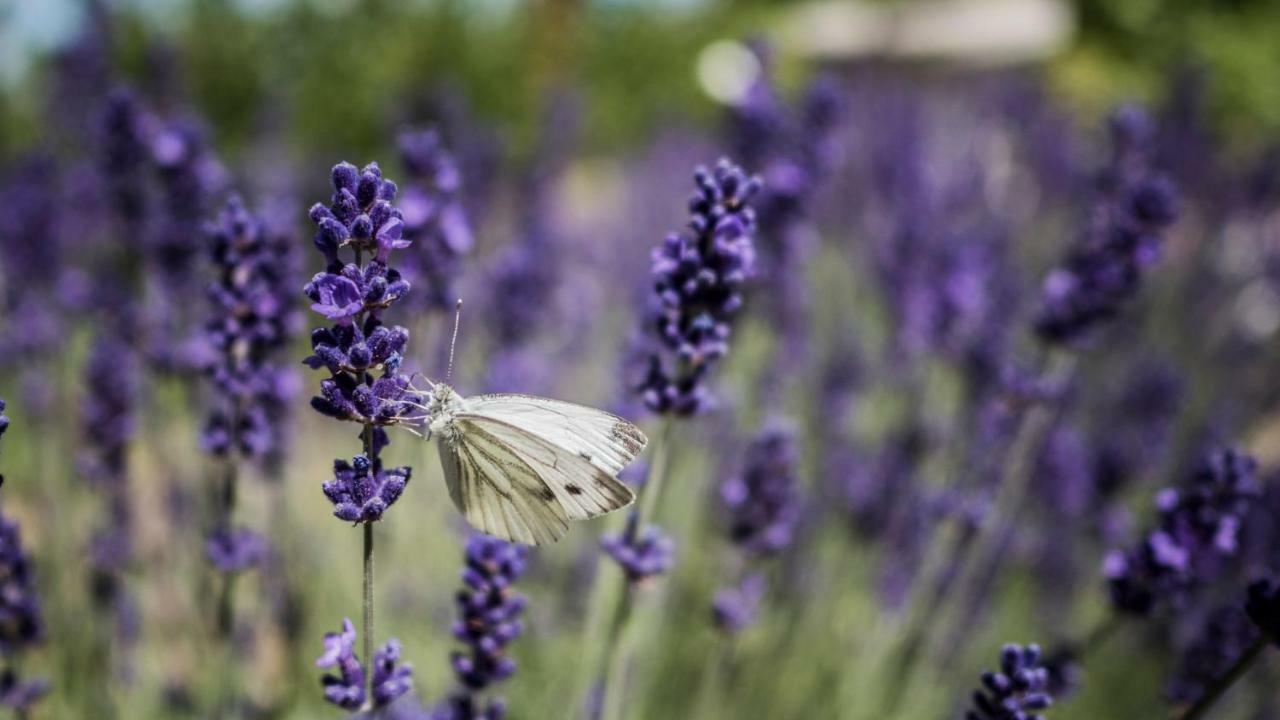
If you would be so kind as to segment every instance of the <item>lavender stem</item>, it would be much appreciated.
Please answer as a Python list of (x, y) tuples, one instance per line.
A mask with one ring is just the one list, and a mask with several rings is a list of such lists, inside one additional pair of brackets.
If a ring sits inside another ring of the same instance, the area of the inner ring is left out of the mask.
[[(372, 668), (374, 640), (374, 618), (373, 599), (374, 555), (373, 522), (364, 522), (363, 527), (363, 649), (362, 660)], [(373, 434), (374, 426), (366, 423), (362, 436), (365, 455), (371, 459), (375, 457)], [(370, 704), (373, 700), (373, 673), (369, 671), (368, 675)]]
[[(634, 584), (628, 581), (623, 585), (615, 611), (607, 647), (604, 682), (602, 689), (602, 720), (620, 720), (623, 715), (622, 701), (625, 694), (626, 677), (630, 664), (630, 636), (628, 632), (634, 604)], [(634, 518), (629, 521), (637, 533), (642, 532), (646, 522), (653, 518), (669, 467), (672, 420), (664, 417), (654, 451), (653, 462), (649, 477), (640, 491), (639, 507)]]
[(1177, 720), (1197, 720), (1205, 716), (1212, 707), (1253, 665), (1272, 641), (1263, 633), (1242, 655), (1233, 666), (1211, 684), (1194, 704), (1181, 713), (1175, 716)]

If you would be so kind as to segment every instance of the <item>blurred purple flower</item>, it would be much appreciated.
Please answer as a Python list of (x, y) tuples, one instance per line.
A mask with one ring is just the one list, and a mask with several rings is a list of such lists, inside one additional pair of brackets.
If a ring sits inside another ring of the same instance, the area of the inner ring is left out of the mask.
[(651, 577), (667, 573), (674, 564), (675, 546), (673, 540), (657, 526), (649, 525), (641, 531), (638, 527), (638, 515), (632, 511), (628, 516), (626, 527), (622, 533), (603, 536), (601, 543), (604, 551), (617, 563), (631, 583), (639, 583)]
[[(32, 559), (23, 544), (18, 523), (0, 513), (0, 652), (9, 662), (0, 677), (0, 705), (14, 709), (25, 715), (25, 710), (46, 693), (49, 685), (43, 680), (20, 680), (15, 669), (17, 656), (44, 640), (44, 616), (37, 592)], [(0, 398), (0, 439), (11, 423), (4, 414), (5, 402)], [(5, 480), (0, 474), (0, 487)]]
[(754, 272), (755, 255), (753, 240), (756, 224), (751, 202), (761, 186), (760, 180), (750, 176), (724, 158), (711, 171), (700, 167), (695, 174), (696, 192), (690, 201), (691, 218), (688, 232), (671, 234), (651, 255), (654, 287), (648, 321), (661, 350), (650, 352), (648, 372), (638, 390), (647, 407), (658, 414), (692, 415), (707, 405), (708, 396), (703, 386), (710, 366), (727, 352), (731, 322), (742, 303), (741, 286)]
[(291, 237), (251, 214), (237, 197), (231, 197), (215, 222), (205, 227), (218, 280), (209, 289), (211, 312), (205, 324), (205, 342), (215, 354), (207, 368), (218, 395), (202, 436), (202, 445), (217, 456), (233, 452), (252, 458), (262, 458), (279, 450), (279, 420), (288, 393), (280, 388), (284, 373), (276, 357), (288, 344), (298, 320), (291, 297)]
[(1238, 450), (1227, 448), (1211, 452), (1194, 474), (1190, 485), (1183, 489), (1166, 488), (1157, 495), (1158, 520), (1155, 528), (1137, 546), (1126, 551), (1114, 550), (1106, 556), (1104, 573), (1109, 585), (1112, 603), (1121, 612), (1147, 616), (1162, 602), (1180, 606), (1195, 587), (1215, 575), (1224, 559), (1235, 555), (1239, 545), (1238, 535), (1245, 514), (1261, 494), (1255, 478), (1256, 460)]
[(398, 141), (402, 165), (408, 179), (400, 195), (400, 209), (403, 215), (404, 237), (415, 245), (415, 250), (404, 255), (405, 274), (418, 290), (415, 294), (427, 309), (444, 310), (452, 308), (455, 297), (452, 287), (460, 273), (461, 259), (470, 252), (473, 244), (472, 230), (461, 201), (462, 177), (458, 166), (436, 130), (407, 130), (401, 132)]
[(234, 573), (241, 572), (257, 567), (263, 563), (269, 550), (269, 546), (266, 538), (248, 529), (238, 529), (225, 528), (214, 531), (208, 538), (205, 545), (206, 558), (220, 573)]
[(524, 627), (520, 619), (526, 606), (526, 598), (511, 587), (526, 570), (527, 548), (477, 533), (467, 540), (465, 567), (461, 575), (464, 587), (455, 595), (459, 616), (453, 627), (454, 637), (466, 645), (466, 650), (451, 653), (451, 663), (461, 688), (446, 699), (431, 715), (438, 720), (464, 720), (474, 718), (502, 718), (506, 712), (502, 699), (488, 699), (487, 706), (482, 694), (487, 688), (510, 677), (516, 670), (516, 662), (506, 654), (507, 646), (521, 635)]
[(1148, 168), (1150, 121), (1137, 106), (1123, 106), (1112, 117), (1113, 159), (1102, 178), (1102, 196), (1094, 209), (1081, 243), (1070, 253), (1061, 267), (1050, 272), (1043, 285), (1043, 307), (1035, 322), (1035, 330), (1046, 343), (1076, 344), (1100, 323), (1117, 315), (1121, 305), (1137, 293), (1143, 273), (1158, 259), (1164, 235), (1176, 219), (1177, 205), (1173, 184)]
[(756, 572), (747, 576), (736, 585), (721, 589), (715, 596), (712, 609), (715, 626), (722, 631), (729, 633), (737, 633), (754, 623), (759, 612), (765, 591), (764, 577)]
[(798, 451), (794, 429), (788, 424), (775, 421), (765, 428), (748, 446), (741, 471), (724, 482), (720, 488), (720, 497), (729, 514), (729, 535), (732, 542), (750, 556), (767, 556), (779, 552), (791, 543), (799, 513), (798, 482), (796, 475)]

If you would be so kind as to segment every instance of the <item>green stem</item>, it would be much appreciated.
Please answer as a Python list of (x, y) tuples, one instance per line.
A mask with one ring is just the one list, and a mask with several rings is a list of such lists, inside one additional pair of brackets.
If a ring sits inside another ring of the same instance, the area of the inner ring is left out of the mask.
[[(624, 716), (623, 703), (626, 693), (625, 685), (631, 659), (630, 638), (628, 630), (633, 613), (635, 585), (628, 580), (622, 588), (613, 616), (613, 621), (606, 651), (605, 675), (602, 690), (602, 720), (619, 720)], [(670, 418), (663, 418), (647, 482), (641, 489), (639, 504), (634, 520), (630, 525), (638, 535), (644, 532), (645, 523), (652, 520), (658, 508), (670, 462), (670, 445), (673, 422)]]
[[(367, 706), (372, 703), (372, 670), (374, 639), (373, 579), (374, 575), (374, 547), (373, 524), (366, 521), (363, 525), (363, 655), (361, 659), (367, 668), (368, 695)], [(374, 426), (366, 423), (362, 436), (365, 453), (371, 464), (374, 462)]]
[(1234, 665), (1230, 668), (1209, 687), (1194, 704), (1181, 713), (1175, 716), (1179, 720), (1197, 720), (1204, 717), (1213, 706), (1255, 663), (1270, 643), (1269, 637), (1264, 634), (1247, 649)]
[[(1046, 439), (1058, 418), (1062, 406), (1053, 401), (1032, 406), (1020, 422), (999, 482), (990, 515), (991, 521), (981, 527), (962, 570), (961, 581), (952, 595), (961, 613), (971, 610), (983, 587), (993, 581), (995, 569), (1006, 551), (1008, 538), (1030, 495), (1035, 463)], [(1049, 370), (1043, 375), (1065, 382), (1074, 371), (1076, 357), (1063, 353), (1054, 353), (1047, 363)], [(961, 622), (954, 625), (948, 648), (942, 656), (944, 666), (958, 648), (962, 634), (971, 628), (971, 623)]]
[(620, 720), (624, 713), (622, 705), (624, 699), (626, 679), (629, 663), (626, 639), (628, 623), (633, 605), (633, 588), (629, 582), (622, 590), (614, 614), (614, 620), (609, 633), (609, 647), (603, 684), (601, 691), (602, 695), (600, 720)]
[(1125, 616), (1114, 612), (1101, 621), (1085, 636), (1076, 655), (1076, 660), (1081, 663), (1087, 657), (1101, 649), (1106, 643), (1124, 624)]

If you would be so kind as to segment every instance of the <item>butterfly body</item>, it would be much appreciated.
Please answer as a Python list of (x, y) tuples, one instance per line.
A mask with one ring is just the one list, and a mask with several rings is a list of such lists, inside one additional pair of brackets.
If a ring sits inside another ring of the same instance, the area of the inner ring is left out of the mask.
[(587, 520), (631, 504), (635, 494), (616, 475), (641, 451), (648, 440), (632, 423), (609, 413), (580, 405), (528, 395), (496, 394), (465, 398), (444, 383), (435, 383), (426, 395), (426, 437), (436, 439), (449, 493), (456, 507), (473, 526), (497, 538), (534, 545), (557, 540), (567, 532), (569, 520)]

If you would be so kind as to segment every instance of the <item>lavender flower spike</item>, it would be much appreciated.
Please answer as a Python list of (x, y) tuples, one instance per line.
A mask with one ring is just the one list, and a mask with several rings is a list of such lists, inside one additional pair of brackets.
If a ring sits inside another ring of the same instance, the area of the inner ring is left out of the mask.
[(1201, 464), (1188, 487), (1181, 489), (1166, 488), (1157, 497), (1158, 519), (1156, 527), (1136, 546), (1126, 551), (1114, 550), (1105, 559), (1104, 572), (1109, 584), (1112, 602), (1116, 609), (1129, 614), (1148, 615), (1163, 602), (1179, 606), (1193, 589), (1214, 575), (1224, 559), (1235, 555), (1238, 548), (1238, 534), (1245, 514), (1261, 493), (1256, 481), (1256, 460), (1238, 450), (1225, 448), (1214, 451)]
[[(14, 669), (14, 658), (44, 640), (43, 612), (36, 590), (31, 558), (23, 545), (17, 523), (0, 513), (0, 652), (10, 663), (0, 675), (0, 706), (12, 708), (25, 718), (25, 711), (48, 691), (48, 683), (42, 679), (22, 680)], [(9, 419), (3, 413), (6, 407), (4, 400), (0, 398), (0, 438), (9, 427)]]
[(461, 720), (473, 718), (502, 718), (505, 714), (505, 705), (500, 699), (490, 700), (486, 707), (480, 693), (490, 686), (508, 678), (516, 671), (516, 662), (505, 654), (507, 646), (522, 634), (523, 628), (520, 618), (527, 604), (524, 597), (510, 587), (525, 571), (528, 548), (476, 533), (466, 543), (466, 564), (461, 575), (464, 586), (455, 597), (459, 616), (453, 627), (454, 637), (466, 645), (466, 651), (451, 653), (451, 664), (462, 688), (451, 695), (432, 715), (438, 720)]
[(966, 720), (1042, 720), (1043, 716), (1039, 713), (1052, 705), (1052, 698), (1047, 691), (1048, 673), (1040, 664), (1040, 648), (1035, 645), (1022, 646), (1011, 644), (1002, 649), (999, 671), (982, 673), (982, 687), (973, 693), (973, 707), (965, 715)]
[(650, 353), (648, 371), (638, 390), (647, 407), (658, 414), (692, 415), (707, 405), (708, 395), (703, 383), (710, 366), (727, 352), (732, 319), (743, 303), (740, 287), (754, 274), (756, 217), (751, 203), (762, 182), (724, 158), (711, 171), (700, 167), (695, 173), (696, 190), (689, 204), (691, 218), (686, 232), (671, 234), (652, 254), (653, 291), (648, 321), (659, 347)]
[(727, 481), (720, 487), (720, 496), (730, 515), (730, 539), (749, 555), (766, 556), (778, 552), (790, 544), (799, 514), (796, 472), (798, 457), (794, 431), (788, 426), (776, 422), (764, 430), (748, 446), (743, 471)]

